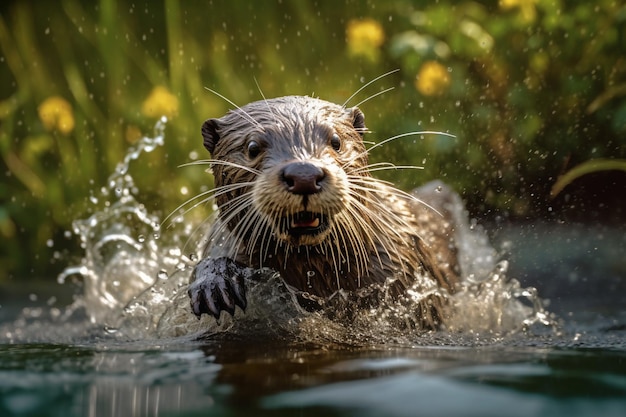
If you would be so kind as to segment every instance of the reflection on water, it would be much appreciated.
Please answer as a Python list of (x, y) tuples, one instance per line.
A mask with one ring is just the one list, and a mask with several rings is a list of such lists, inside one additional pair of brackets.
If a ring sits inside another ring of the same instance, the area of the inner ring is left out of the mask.
[(202, 390), (210, 385), (219, 366), (210, 362), (201, 352), (186, 348), (180, 351), (161, 352), (150, 346), (134, 347), (130, 346), (118, 347), (76, 346), (44, 344), (6, 346), (0, 349), (0, 360), (2, 364), (0, 383), (0, 414), (4, 416), (19, 415), (73, 415), (106, 416), (135, 415), (161, 415), (179, 410), (208, 408), (216, 403)]
[(365, 348), (332, 347), (297, 344), (260, 343), (254, 347), (240, 341), (201, 342), (181, 339), (165, 341), (156, 346), (144, 343), (94, 344), (87, 346), (52, 345), (5, 345), (0, 348), (0, 411), (3, 416), (23, 415), (108, 416), (131, 415), (262, 415), (375, 415), (401, 416), (420, 415), (428, 416), (447, 415), (497, 416), (503, 414), (515, 416), (544, 415), (548, 416), (621, 415), (626, 404), (626, 374), (624, 345), (621, 351), (540, 348), (497, 344), (480, 347), (429, 346), (425, 347), (372, 346)]

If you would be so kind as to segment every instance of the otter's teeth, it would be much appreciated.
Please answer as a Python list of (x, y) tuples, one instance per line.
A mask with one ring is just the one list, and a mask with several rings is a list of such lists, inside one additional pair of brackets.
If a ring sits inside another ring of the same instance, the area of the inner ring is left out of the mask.
[(291, 220), (291, 228), (304, 228), (306, 227), (311, 228), (315, 228), (319, 227), (320, 223), (320, 219), (316, 217), (314, 219), (306, 221), (297, 221), (294, 219)]

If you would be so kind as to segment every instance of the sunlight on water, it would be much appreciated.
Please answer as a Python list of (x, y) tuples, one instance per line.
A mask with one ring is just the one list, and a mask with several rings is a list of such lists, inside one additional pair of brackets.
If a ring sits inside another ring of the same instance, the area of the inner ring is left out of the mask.
[[(248, 306), (245, 313), (237, 309), (234, 319), (224, 312), (219, 322), (205, 314), (199, 321), (191, 312), (187, 295), (189, 277), (199, 253), (183, 254), (181, 249), (190, 245), (200, 251), (204, 234), (197, 231), (195, 225), (178, 224), (163, 234), (160, 218), (150, 212), (135, 197), (138, 193), (130, 172), (132, 161), (162, 145), (167, 121), (164, 117), (156, 124), (154, 137), (144, 137), (129, 151), (98, 195), (91, 196), (90, 201), (96, 205), (92, 216), (74, 221), (74, 232), (80, 240), (84, 253), (81, 264), (69, 267), (58, 277), (59, 282), (69, 285), (78, 279), (85, 289), (71, 306), (48, 317), (55, 322), (56, 332), (28, 316), (33, 312), (25, 311), (20, 319), (25, 326), (9, 335), (12, 340), (54, 340), (57, 334), (106, 337), (137, 340), (170, 337), (192, 336), (210, 337), (215, 334), (282, 336), (309, 342), (350, 344), (383, 343), (411, 344), (420, 341), (431, 341), (417, 323), (415, 312), (419, 301), (426, 296), (423, 282), (399, 301), (384, 298), (385, 288), (377, 289), (384, 295), (379, 306), (363, 309), (358, 307), (358, 297), (340, 292), (329, 300), (323, 300), (324, 309), (311, 313), (301, 308), (294, 293), (287, 288), (278, 274), (266, 270), (261, 280), (247, 283)], [(461, 269), (465, 278), (458, 293), (449, 297), (449, 319), (444, 330), (449, 338), (480, 335), (496, 336), (525, 330), (534, 325), (551, 326), (552, 322), (534, 288), (522, 288), (516, 280), (507, 276), (507, 261), (498, 259), (498, 255), (479, 226), (469, 222), (460, 198), (452, 208), (458, 224), (465, 225), (457, 231)], [(76, 328), (79, 313), (86, 315), (86, 320)], [(73, 326), (74, 330), (67, 333), (67, 326)], [(199, 240), (190, 242), (191, 236)]]

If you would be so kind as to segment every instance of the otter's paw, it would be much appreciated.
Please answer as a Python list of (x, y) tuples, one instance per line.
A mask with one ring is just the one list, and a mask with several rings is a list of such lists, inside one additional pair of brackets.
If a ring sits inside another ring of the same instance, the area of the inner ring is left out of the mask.
[(223, 258), (206, 258), (200, 261), (193, 270), (190, 286), (188, 292), (193, 312), (199, 318), (204, 313), (211, 314), (218, 320), (222, 310), (234, 315), (236, 305), (245, 310), (247, 303), (245, 293), (244, 280), (252, 275), (252, 269), (230, 259)]

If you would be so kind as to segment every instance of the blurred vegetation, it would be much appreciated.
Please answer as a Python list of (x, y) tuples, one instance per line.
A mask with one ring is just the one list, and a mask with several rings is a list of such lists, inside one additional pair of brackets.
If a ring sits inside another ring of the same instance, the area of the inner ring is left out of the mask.
[(462, 193), (475, 215), (498, 213), (513, 216), (543, 216), (555, 201), (549, 198), (554, 182), (572, 167), (594, 158), (603, 161), (626, 157), (626, 7), (613, 0), (568, 3), (563, 0), (439, 1), (253, 2), (216, 0), (145, 2), (61, 0), (53, 3), (21, 0), (0, 5), (0, 162), (4, 178), (0, 184), (0, 278), (51, 276), (67, 262), (66, 253), (80, 253), (69, 231), (73, 219), (86, 217), (94, 207), (90, 202), (130, 145), (144, 134), (150, 134), (157, 116), (169, 115), (165, 146), (135, 162), (132, 173), (148, 209), (166, 214), (191, 195), (212, 184), (203, 167), (178, 168), (179, 164), (206, 157), (198, 130), (203, 119), (222, 115), (231, 106), (204, 88), (211, 88), (240, 104), (262, 98), (256, 83), (267, 97), (304, 93), (340, 103), (368, 81), (395, 68), (399, 71), (372, 85), (348, 104), (354, 104), (388, 87), (395, 89), (361, 104), (372, 132), (370, 141), (414, 130), (439, 130), (456, 134), (456, 139), (432, 135), (398, 140), (374, 151), (373, 159), (425, 166), (424, 170), (387, 173), (388, 177), (407, 190), (432, 178), (442, 178)]

